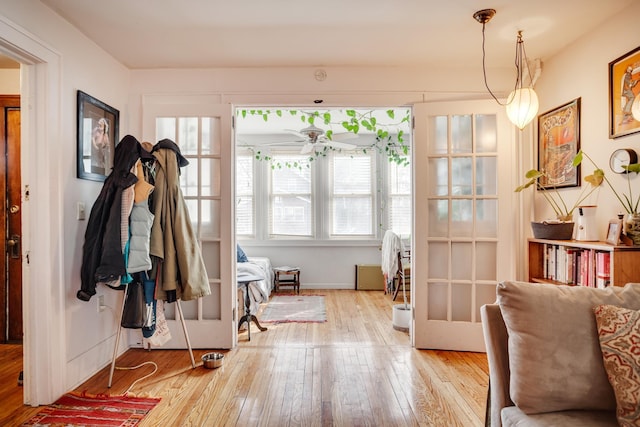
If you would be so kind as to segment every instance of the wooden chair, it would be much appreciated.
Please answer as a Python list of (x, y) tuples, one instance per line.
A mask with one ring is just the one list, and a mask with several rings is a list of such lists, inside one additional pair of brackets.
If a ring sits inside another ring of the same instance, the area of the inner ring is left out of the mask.
[[(401, 252), (398, 252), (398, 270), (393, 280), (394, 293), (393, 296), (393, 300), (394, 302), (403, 284), (404, 279), (404, 284), (407, 291), (410, 291), (411, 279), (410, 254), (408, 251), (404, 256)], [(405, 261), (405, 265), (403, 265), (403, 258)]]

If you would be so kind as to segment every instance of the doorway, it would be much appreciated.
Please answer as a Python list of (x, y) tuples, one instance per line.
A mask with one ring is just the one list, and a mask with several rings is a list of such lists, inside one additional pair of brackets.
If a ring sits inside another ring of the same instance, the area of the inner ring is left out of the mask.
[(381, 244), (386, 231), (391, 229), (402, 238), (406, 251), (410, 254), (412, 230), (412, 167), (411, 162), (412, 136), (410, 107), (298, 107), (271, 105), (261, 108), (237, 106), (234, 111), (235, 125), (235, 237), (241, 249), (245, 249), (249, 258), (268, 258), (273, 267), (294, 265), (300, 268), (303, 290), (354, 289), (358, 266), (377, 267), (382, 293), (384, 288), (381, 270)]
[(2, 159), (0, 163), (0, 192), (2, 193), (5, 209), (0, 210), (0, 240), (5, 242), (6, 249), (0, 270), (0, 312), (3, 313), (0, 323), (1, 336), (0, 343), (22, 344), (23, 331), (22, 310), (22, 279), (21, 232), (20, 161), (20, 97), (16, 95), (0, 95), (0, 151)]

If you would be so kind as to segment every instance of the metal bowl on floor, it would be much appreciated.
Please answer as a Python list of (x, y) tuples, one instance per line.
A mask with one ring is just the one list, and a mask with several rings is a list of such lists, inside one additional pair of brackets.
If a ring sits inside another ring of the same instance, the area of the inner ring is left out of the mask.
[(203, 365), (205, 368), (212, 369), (218, 368), (222, 366), (224, 355), (220, 353), (211, 352), (213, 353), (207, 353), (202, 356)]

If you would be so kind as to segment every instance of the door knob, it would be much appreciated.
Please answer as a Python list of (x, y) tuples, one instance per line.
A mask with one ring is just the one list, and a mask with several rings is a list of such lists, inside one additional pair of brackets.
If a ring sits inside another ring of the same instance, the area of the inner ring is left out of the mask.
[(18, 205), (12, 205), (10, 208), (10, 213), (14, 214), (18, 212), (19, 212), (20, 208)]

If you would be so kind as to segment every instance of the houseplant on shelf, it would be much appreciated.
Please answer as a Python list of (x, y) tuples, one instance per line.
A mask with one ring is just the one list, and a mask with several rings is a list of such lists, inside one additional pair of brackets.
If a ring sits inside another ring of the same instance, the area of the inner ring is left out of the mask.
[[(579, 195), (573, 204), (566, 202), (557, 187), (545, 188), (540, 184), (539, 179), (547, 176), (546, 170), (541, 170), (533, 169), (526, 172), (525, 177), (527, 181), (515, 189), (516, 192), (520, 192), (529, 187), (533, 187), (540, 191), (540, 192), (553, 210), (556, 216), (556, 220), (551, 220), (539, 222), (532, 222), (532, 229), (536, 238), (548, 238), (560, 240), (568, 240), (572, 238), (574, 225), (573, 218), (573, 213), (601, 184), (604, 179), (604, 172), (600, 169), (596, 167), (592, 175), (587, 176), (583, 179), (591, 185), (583, 187)], [(581, 164), (583, 157), (582, 152), (578, 152), (572, 160), (572, 167), (576, 167)]]
[[(627, 214), (624, 223), (624, 230), (626, 235), (632, 240), (634, 245), (640, 245), (640, 190), (634, 195), (630, 177), (631, 173), (640, 174), (640, 163), (632, 163), (628, 165), (622, 165), (621, 167), (626, 170), (627, 192), (620, 194), (606, 177), (602, 174), (604, 180), (623, 207)], [(585, 156), (598, 168), (595, 162), (584, 152)], [(579, 155), (584, 153), (580, 152)]]

